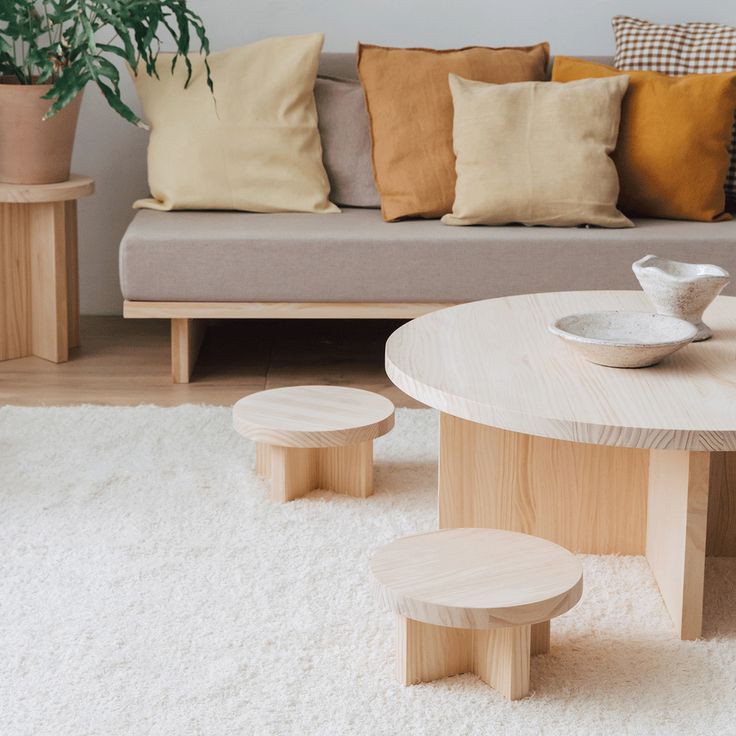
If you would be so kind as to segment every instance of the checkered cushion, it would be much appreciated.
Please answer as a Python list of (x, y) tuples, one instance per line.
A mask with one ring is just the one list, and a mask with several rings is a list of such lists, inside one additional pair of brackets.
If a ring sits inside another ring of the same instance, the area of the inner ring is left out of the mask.
[[(616, 42), (615, 67), (624, 70), (650, 70), (672, 75), (716, 73), (736, 71), (736, 28), (714, 23), (695, 22), (682, 24), (657, 24), (625, 16), (615, 16), (612, 21)], [(729, 198), (736, 198), (736, 120), (731, 145), (732, 158), (725, 188)]]

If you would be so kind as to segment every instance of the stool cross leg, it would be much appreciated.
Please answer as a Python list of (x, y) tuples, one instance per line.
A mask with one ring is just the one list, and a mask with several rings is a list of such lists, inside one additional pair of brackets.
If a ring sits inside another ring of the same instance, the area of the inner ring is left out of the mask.
[(327, 489), (355, 497), (365, 498), (373, 494), (373, 440), (368, 440), (355, 445), (311, 448), (283, 447), (258, 443), (256, 447), (256, 472), (265, 479), (270, 480), (270, 496), (274, 502), (288, 502), (317, 489)]
[(529, 693), (530, 657), (547, 653), (549, 649), (550, 622), (488, 630), (461, 629), (420, 622), (397, 614), (397, 677), (404, 686), (471, 672), (512, 701), (522, 698)]
[(510, 700), (521, 699), (530, 693), (531, 656), (548, 653), (550, 645), (550, 620), (570, 610), (582, 595), (582, 568), (579, 561), (566, 550), (548, 541), (520, 533), (478, 528), (444, 530), (404, 537), (378, 549), (370, 562), (379, 602), (395, 614), (397, 675), (400, 683), (410, 685), (465, 673), (473, 673)]

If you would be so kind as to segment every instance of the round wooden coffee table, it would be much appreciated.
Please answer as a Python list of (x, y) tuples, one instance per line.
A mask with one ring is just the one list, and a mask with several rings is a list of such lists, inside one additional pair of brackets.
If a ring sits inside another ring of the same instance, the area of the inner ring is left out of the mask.
[(651, 310), (646, 297), (641, 292), (574, 292), (518, 296), (471, 303), (431, 313), (404, 325), (391, 336), (386, 345), (386, 371), (393, 382), (410, 396), (440, 410), (439, 527), (489, 527), (520, 531), (546, 538), (578, 553), (646, 554), (678, 633), (686, 640), (701, 634), (705, 554), (736, 556), (736, 297), (719, 297), (706, 313), (715, 335), (711, 341), (689, 345), (653, 368), (616, 370), (587, 362), (547, 330), (548, 323), (569, 313), (610, 309)]
[(530, 656), (549, 650), (550, 619), (569, 611), (580, 599), (583, 587), (583, 573), (580, 561), (560, 546), (534, 536), (501, 530), (479, 529), (452, 529), (404, 537), (380, 548), (371, 559), (370, 568), (376, 582), (379, 599), (397, 617), (397, 675), (402, 684), (409, 685), (471, 671), (510, 699), (518, 699), (529, 693)]
[(256, 442), (256, 469), (259, 475), (271, 481), (271, 499), (278, 502), (290, 501), (318, 488), (330, 490), (364, 498), (373, 493), (373, 440), (389, 432), (394, 425), (395, 410), (392, 401), (378, 394), (355, 388), (319, 385), (287, 387), (258, 392), (240, 399), (233, 407), (233, 427), (241, 434)]

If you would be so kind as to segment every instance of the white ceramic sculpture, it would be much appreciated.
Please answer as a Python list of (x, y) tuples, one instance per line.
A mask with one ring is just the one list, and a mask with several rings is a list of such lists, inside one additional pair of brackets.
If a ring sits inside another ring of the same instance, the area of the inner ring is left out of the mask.
[(601, 311), (569, 315), (558, 320), (549, 326), (549, 330), (564, 340), (587, 360), (605, 366), (621, 368), (638, 368), (654, 365), (692, 341), (698, 332), (695, 326), (686, 321), (672, 316), (641, 312), (613, 311)]
[(706, 340), (712, 336), (712, 331), (702, 320), (704, 311), (730, 281), (729, 273), (716, 265), (686, 263), (667, 259), (652, 255), (648, 255), (632, 264), (632, 268), (642, 288), (657, 310), (659, 314), (674, 316), (685, 320), (696, 326), (698, 331), (695, 341)]

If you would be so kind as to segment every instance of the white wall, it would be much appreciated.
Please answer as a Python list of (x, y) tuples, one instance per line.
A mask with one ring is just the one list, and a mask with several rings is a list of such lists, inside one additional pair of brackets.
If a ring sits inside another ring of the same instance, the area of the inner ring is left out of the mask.
[[(214, 50), (269, 36), (321, 31), (326, 34), (326, 51), (353, 50), (358, 40), (390, 45), (449, 47), (475, 44), (492, 45), (528, 44), (548, 39), (555, 54), (606, 55), (614, 51), (610, 19), (614, 14), (627, 14), (659, 22), (681, 22), (699, 20), (736, 24), (736, 0), (541, 0), (190, 0), (192, 7), (204, 18)], [(132, 216), (131, 201), (147, 193), (145, 166), (146, 133), (126, 123), (109, 111), (95, 88), (89, 87), (84, 101), (74, 157), (74, 170), (96, 178), (97, 194), (80, 203), (80, 255), (81, 309), (85, 314), (112, 314), (121, 312), (121, 297), (118, 284), (117, 252), (119, 241)], [(127, 100), (135, 99), (131, 85), (126, 83)]]

